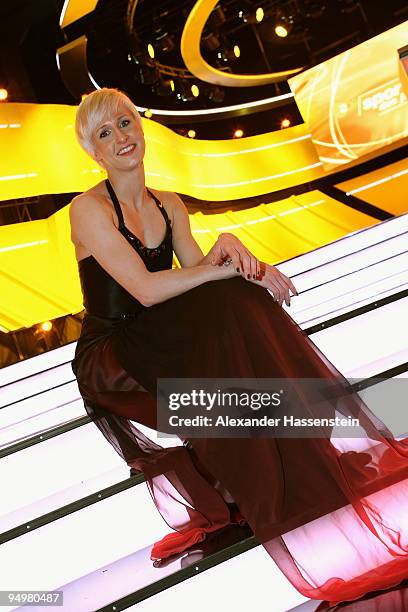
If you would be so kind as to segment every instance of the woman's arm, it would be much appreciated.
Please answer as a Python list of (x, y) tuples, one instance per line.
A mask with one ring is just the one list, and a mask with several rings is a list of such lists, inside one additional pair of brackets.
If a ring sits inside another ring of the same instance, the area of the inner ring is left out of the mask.
[(237, 275), (236, 271), (230, 266), (213, 266), (209, 264), (201, 264), (194, 267), (160, 271), (152, 273), (147, 270), (141, 258), (124, 237), (114, 226), (112, 215), (108, 212), (102, 201), (95, 195), (84, 194), (74, 199), (70, 206), (71, 235), (74, 241), (83, 244), (101, 266), (123, 287), (132, 295), (145, 306), (150, 306), (181, 294), (199, 285), (209, 281), (230, 278)]

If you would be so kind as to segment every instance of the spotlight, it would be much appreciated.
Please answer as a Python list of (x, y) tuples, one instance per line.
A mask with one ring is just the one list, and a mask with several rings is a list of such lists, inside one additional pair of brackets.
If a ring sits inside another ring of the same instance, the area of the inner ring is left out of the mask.
[(291, 124), (291, 122), (289, 118), (284, 118), (281, 122), (281, 128), (288, 128)]
[(277, 36), (282, 37), (282, 38), (287, 36), (288, 35), (288, 31), (285, 26), (281, 25), (277, 25), (276, 27), (275, 25), (275, 32)]
[(195, 138), (196, 134), (195, 130), (191, 129), (188, 132), (188, 137), (191, 138)]
[(238, 16), (246, 23), (254, 24), (259, 23), (263, 20), (265, 15), (264, 10), (261, 6), (255, 9), (253, 8), (251, 3), (247, 1), (247, 8), (239, 11)]
[(146, 109), (144, 112), (144, 116), (149, 119), (151, 118), (153, 114), (150, 109)]
[(150, 58), (153, 59), (154, 59), (155, 55), (155, 51), (153, 46), (150, 42), (147, 47), (147, 50)]
[(291, 30), (293, 25), (293, 16), (291, 15), (284, 14), (281, 10), (276, 13), (274, 29), (275, 33), (278, 37), (283, 38), (287, 37)]
[(5, 101), (8, 97), (8, 93), (7, 89), (3, 88), (0, 88), (0, 101)]
[(199, 87), (195, 84), (194, 83), (191, 87), (191, 91), (194, 97), (198, 97), (200, 92)]
[(231, 45), (225, 44), (223, 49), (217, 53), (218, 63), (223, 63), (235, 61), (240, 57), (241, 53), (239, 45)]
[(49, 321), (47, 321), (40, 324), (40, 328), (41, 330), (46, 332), (51, 330), (52, 328), (52, 323)]
[(242, 129), (237, 129), (236, 131), (235, 129), (234, 136), (236, 138), (240, 138), (242, 137), (244, 133)]
[(264, 11), (262, 7), (258, 7), (256, 10), (255, 17), (257, 22), (259, 23), (263, 20), (264, 16)]

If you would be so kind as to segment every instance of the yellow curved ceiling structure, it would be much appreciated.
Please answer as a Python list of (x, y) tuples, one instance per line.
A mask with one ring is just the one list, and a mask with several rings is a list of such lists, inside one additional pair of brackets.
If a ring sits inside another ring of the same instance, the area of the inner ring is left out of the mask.
[(199, 79), (214, 84), (231, 87), (245, 87), (258, 86), (280, 81), (294, 75), (303, 70), (303, 67), (299, 67), (289, 70), (265, 74), (257, 74), (253, 75), (241, 74), (232, 74), (224, 72), (213, 67), (206, 62), (202, 56), (200, 46), (203, 29), (212, 11), (218, 3), (218, 0), (197, 0), (197, 1), (187, 19), (182, 35), (180, 48), (183, 59), (187, 69)]
[[(5, 330), (14, 330), (82, 310), (82, 298), (74, 249), (70, 238), (69, 205), (47, 219), (0, 227), (0, 326)], [(221, 232), (229, 231), (235, 233), (257, 257), (270, 263), (276, 263), (290, 257), (306, 252), (358, 229), (374, 224), (377, 220), (345, 206), (319, 191), (314, 191), (272, 203), (265, 203), (253, 208), (216, 214), (205, 215), (199, 212), (190, 216), (193, 235), (206, 253)]]
[[(145, 167), (148, 185), (154, 188), (180, 192), (203, 200), (218, 201), (239, 199), (271, 192), (317, 179), (324, 174), (310, 137), (303, 124), (286, 129), (246, 138), (216, 141), (197, 140), (182, 137), (163, 125), (142, 118), (146, 141)], [(89, 188), (105, 176), (98, 165), (82, 151), (75, 138), (74, 127), (76, 107), (63, 105), (0, 104), (0, 201), (45, 194), (81, 192)]]

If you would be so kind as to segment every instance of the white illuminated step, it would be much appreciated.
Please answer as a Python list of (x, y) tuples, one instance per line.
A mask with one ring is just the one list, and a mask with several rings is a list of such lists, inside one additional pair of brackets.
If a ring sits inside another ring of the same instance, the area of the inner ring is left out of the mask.
[(0, 389), (0, 408), (13, 404), (36, 394), (42, 391), (46, 391), (54, 387), (61, 388), (68, 383), (76, 380), (70, 363), (65, 363), (52, 368), (8, 384)]
[[(41, 354), (10, 365), (0, 370), (0, 388), (4, 385), (27, 377), (70, 361), (74, 358), (76, 341), (46, 352)], [(0, 401), (0, 406), (2, 405)]]
[(408, 288), (408, 254), (397, 258), (391, 262), (381, 263), (348, 276), (331, 281), (293, 298), (289, 307), (284, 304), (284, 308), (299, 325), (306, 327), (325, 321), (331, 318), (354, 310), (366, 304), (370, 304), (386, 297), (391, 296)]
[[(64, 608), (78, 612), (89, 612), (96, 610), (157, 581), (166, 578), (186, 566), (193, 565), (202, 558), (199, 548), (185, 553), (182, 558), (175, 559), (165, 566), (159, 568), (154, 567), (149, 557), (151, 545), (141, 549), (136, 548), (130, 553), (118, 558), (116, 552), (119, 546), (115, 545), (111, 562), (100, 563), (98, 567), (67, 583), (62, 583), (55, 588), (63, 592), (64, 598)], [(253, 586), (257, 588), (258, 581), (266, 586), (261, 588), (261, 593), (272, 588), (274, 592), (274, 610), (287, 610), (287, 607), (279, 607), (276, 603), (291, 607), (307, 600), (288, 581), (262, 547), (258, 546), (200, 573), (174, 587), (178, 597), (186, 589), (188, 601), (196, 601), (192, 594), (197, 587), (199, 596), (194, 609), (201, 610), (200, 601), (212, 604), (214, 600), (205, 598), (205, 592), (200, 596), (200, 583), (204, 580), (205, 588), (209, 593), (213, 592), (220, 603), (229, 601), (230, 605), (226, 609), (232, 609), (231, 604), (240, 605), (239, 599), (235, 599), (235, 595), (240, 595), (239, 588), (226, 591), (225, 587), (220, 589), (222, 583), (228, 586), (232, 580), (245, 584), (247, 596), (242, 598), (242, 603), (249, 603), (249, 596), (253, 594), (253, 589), (249, 588), (248, 580), (254, 581)], [(152, 598), (152, 610), (160, 610), (163, 592)], [(92, 546), (94, 543), (86, 533), (85, 546)], [(73, 572), (68, 563), (64, 560), (66, 574)], [(47, 538), (45, 551), (49, 556), (55, 551), (47, 546)], [(67, 549), (67, 554), (71, 556), (72, 545)], [(97, 546), (96, 555), (101, 556), (101, 552)], [(144, 608), (145, 602), (136, 605)], [(229, 599), (223, 598), (223, 591)], [(172, 589), (166, 592), (171, 596)], [(215, 610), (221, 609), (215, 604)], [(38, 610), (47, 610), (44, 606)], [(64, 538), (60, 544), (65, 544)], [(208, 588), (211, 583), (213, 588)]]
[(359, 230), (340, 239), (309, 252), (282, 263), (278, 265), (279, 269), (287, 275), (292, 276), (312, 269), (320, 265), (346, 256), (352, 253), (357, 253), (368, 246), (377, 245), (381, 250), (382, 246), (381, 243), (389, 238), (393, 238), (400, 234), (408, 232), (408, 213), (398, 217), (387, 220), (370, 227)]
[(320, 266), (296, 276), (296, 283), (300, 284), (299, 289), (304, 290), (319, 286), (332, 280), (342, 277), (347, 274), (356, 273), (381, 262), (388, 263), (388, 270), (392, 270), (394, 257), (405, 253), (408, 249), (408, 233), (401, 235), (379, 245), (376, 244), (358, 252), (350, 252), (338, 260), (321, 262)]
[[(130, 468), (116, 452), (93, 423), (89, 423), (60, 435), (2, 458), (0, 462), (0, 481), (7, 493), (3, 498), (0, 507), (0, 532), (3, 532), (109, 486), (128, 478), (130, 474)], [(155, 442), (164, 447), (180, 445), (181, 441), (176, 438), (160, 438), (148, 428), (139, 426), (143, 433), (153, 438)], [(21, 482), (24, 486), (14, 486)], [(57, 462), (49, 458), (58, 458)]]
[(54, 389), (47, 391), (14, 405), (2, 409), (0, 413), (0, 449), (62, 424), (70, 422), (81, 416), (86, 416), (82, 399), (79, 394), (77, 383), (71, 383), (63, 389)]
[(130, 469), (96, 428), (95, 424), (91, 423), (0, 459), (0, 480), (8, 493), (3, 497), (0, 509), (0, 533), (34, 518), (100, 489), (115, 483), (129, 476)]
[[(341, 260), (334, 265), (322, 266), (325, 273), (321, 278), (311, 280), (314, 271), (300, 275), (296, 281), (302, 294), (293, 302), (296, 309), (302, 306), (314, 306), (320, 299), (343, 296), (346, 292), (367, 286), (369, 283), (380, 282), (387, 279), (405, 273), (408, 279), (408, 248), (406, 253), (398, 254), (390, 259), (383, 258), (380, 251), (376, 251), (375, 260), (368, 265), (362, 265), (360, 260), (357, 265), (350, 265), (349, 261)], [(331, 274), (328, 273), (328, 268), (331, 268)]]
[(145, 483), (143, 483), (115, 495), (5, 543), (0, 548), (1, 583), (8, 590), (19, 590), (24, 586), (24, 590), (52, 590), (96, 570), (101, 567), (123, 558), (142, 548), (149, 546), (171, 531), (159, 514), (154, 505)]
[(294, 607), (308, 600), (296, 590), (277, 567), (263, 548), (259, 546), (198, 574), (193, 577), (132, 606), (126, 609), (136, 612), (157, 612), (161, 610), (177, 610), (180, 606), (180, 602), (193, 602), (192, 607), (195, 612), (221, 611), (244, 612), (257, 609), (272, 612), (288, 612)]
[(408, 335), (406, 322), (408, 303), (408, 298), (404, 298), (345, 321), (336, 325), (315, 333), (311, 339), (331, 362), (348, 378), (362, 378), (371, 376), (408, 361)]

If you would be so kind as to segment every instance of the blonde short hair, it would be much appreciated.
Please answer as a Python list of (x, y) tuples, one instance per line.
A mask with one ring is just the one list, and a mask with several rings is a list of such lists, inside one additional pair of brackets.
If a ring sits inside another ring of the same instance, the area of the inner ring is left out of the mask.
[(117, 89), (111, 88), (102, 88), (91, 93), (84, 98), (78, 108), (76, 114), (75, 129), (77, 138), (80, 144), (87, 153), (93, 156), (94, 150), (92, 139), (94, 133), (98, 126), (100, 126), (108, 116), (118, 112), (120, 106), (124, 105), (136, 119), (140, 122), (141, 118), (135, 106), (126, 94)]

